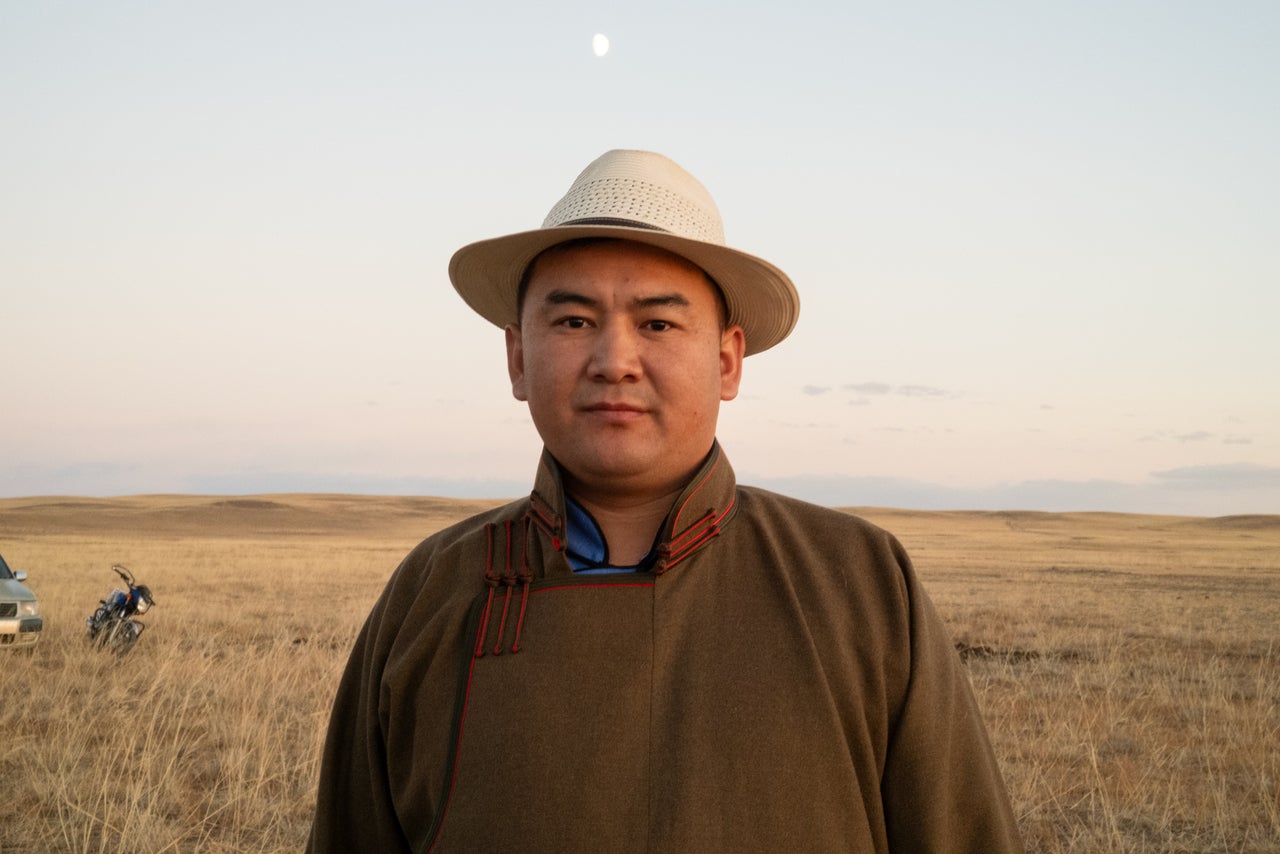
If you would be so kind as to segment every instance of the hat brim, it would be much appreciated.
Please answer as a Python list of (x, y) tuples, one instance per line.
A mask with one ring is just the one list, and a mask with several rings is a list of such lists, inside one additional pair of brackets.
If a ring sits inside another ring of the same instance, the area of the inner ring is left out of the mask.
[(577, 239), (600, 237), (626, 240), (658, 247), (680, 256), (704, 270), (722, 291), (727, 305), (729, 324), (743, 327), (746, 356), (761, 352), (782, 341), (793, 329), (799, 317), (799, 296), (792, 282), (782, 271), (767, 261), (735, 249), (654, 230), (610, 225), (567, 225), (523, 232), (471, 243), (456, 251), (449, 264), (449, 276), (457, 292), (473, 310), (500, 328), (517, 322), (517, 292), (526, 268), (540, 253), (556, 245)]

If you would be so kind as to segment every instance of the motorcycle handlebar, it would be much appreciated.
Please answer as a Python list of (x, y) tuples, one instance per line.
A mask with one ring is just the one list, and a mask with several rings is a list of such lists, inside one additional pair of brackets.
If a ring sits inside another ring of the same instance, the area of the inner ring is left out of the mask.
[(119, 576), (132, 588), (135, 584), (135, 580), (131, 572), (125, 567), (119, 564), (114, 564), (111, 568)]
[[(131, 592), (139, 589), (134, 576), (126, 567), (120, 564), (113, 564), (111, 568), (126, 584)], [(146, 589), (145, 596), (148, 602), (148, 607), (156, 605), (154, 597), (150, 595), (150, 591)]]

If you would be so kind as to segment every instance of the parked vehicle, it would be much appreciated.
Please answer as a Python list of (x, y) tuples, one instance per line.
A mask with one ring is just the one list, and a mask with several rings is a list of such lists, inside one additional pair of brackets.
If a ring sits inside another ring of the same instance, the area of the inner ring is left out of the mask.
[(12, 570), (0, 556), (0, 650), (21, 649), (33, 650), (43, 629), (43, 621), (39, 613), (37, 597), (24, 583), (27, 577), (26, 572)]
[(125, 584), (125, 590), (114, 589), (108, 598), (100, 600), (100, 606), (87, 618), (88, 638), (100, 647), (110, 649), (120, 655), (127, 653), (137, 641), (146, 626), (138, 618), (144, 614), (155, 604), (151, 591), (147, 586), (138, 584), (132, 573), (124, 566), (115, 563), (111, 568)]

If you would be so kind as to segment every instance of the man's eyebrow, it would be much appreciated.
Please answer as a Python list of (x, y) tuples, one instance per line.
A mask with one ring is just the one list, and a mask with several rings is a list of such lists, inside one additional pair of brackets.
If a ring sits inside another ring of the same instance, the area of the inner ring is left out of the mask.
[(669, 293), (637, 298), (631, 301), (632, 308), (677, 307), (688, 307), (691, 302), (681, 293)]
[(579, 293), (561, 289), (551, 290), (546, 296), (545, 303), (552, 305), (579, 305), (592, 308), (598, 307), (598, 301)]

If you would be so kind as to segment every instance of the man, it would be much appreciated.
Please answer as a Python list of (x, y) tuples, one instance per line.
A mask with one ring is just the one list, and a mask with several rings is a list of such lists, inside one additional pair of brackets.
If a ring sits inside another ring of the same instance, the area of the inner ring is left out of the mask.
[(512, 393), (526, 403), (545, 447), (531, 496), (441, 531), (420, 544), (397, 569), (360, 635), (337, 695), (324, 754), (312, 851), (776, 852), (781, 851), (1013, 851), (1021, 848), (1012, 813), (964, 671), (903, 550), (891, 536), (856, 517), (737, 484), (715, 434), (719, 404), (737, 395), (744, 357), (771, 347), (791, 332), (799, 312), (791, 280), (767, 262), (725, 246), (718, 211), (703, 186), (670, 160), (647, 152), (611, 151), (586, 168), (540, 229), (472, 244), (456, 252), (449, 269), (456, 290), (480, 314), (505, 329)]

